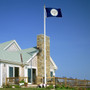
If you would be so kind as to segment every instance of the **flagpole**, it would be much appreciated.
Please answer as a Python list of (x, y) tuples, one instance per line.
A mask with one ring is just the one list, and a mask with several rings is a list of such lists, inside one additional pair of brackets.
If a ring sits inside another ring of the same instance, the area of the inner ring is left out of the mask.
[(46, 15), (45, 4), (44, 7), (44, 76), (45, 74), (44, 78), (45, 76), (44, 81), (45, 79), (44, 83), (46, 86)]
[(32, 82), (33, 79), (32, 70), (32, 59), (31, 61), (31, 84), (33, 84), (33, 80)]

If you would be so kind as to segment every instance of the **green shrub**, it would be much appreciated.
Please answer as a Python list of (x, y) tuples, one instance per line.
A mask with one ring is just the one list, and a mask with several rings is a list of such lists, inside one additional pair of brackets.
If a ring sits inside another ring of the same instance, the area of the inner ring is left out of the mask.
[(6, 86), (7, 85), (3, 84), (3, 88), (6, 88)]
[(25, 83), (24, 80), (22, 80), (18, 83)]
[(27, 86), (29, 84), (26, 82), (24, 82), (24, 85)]
[(14, 84), (15, 88), (20, 88), (20, 86), (19, 85), (15, 85)]
[(45, 88), (49, 89), (53, 89), (54, 88), (53, 85), (50, 85)]
[(20, 86), (18, 85), (12, 85), (6, 84), (8, 85), (3, 84), (3, 88), (12, 88), (14, 86), (16, 88), (20, 88)]
[(58, 83), (55, 87), (56, 88), (60, 88), (61, 87)]
[(5, 88), (12, 88), (12, 85), (7, 84)]
[(64, 84), (62, 85), (57, 84), (55, 87), (57, 89), (72, 89), (72, 88), (67, 86), (66, 88)]
[(12, 85), (8, 84), (7, 85), (3, 84), (3, 88), (12, 88)]

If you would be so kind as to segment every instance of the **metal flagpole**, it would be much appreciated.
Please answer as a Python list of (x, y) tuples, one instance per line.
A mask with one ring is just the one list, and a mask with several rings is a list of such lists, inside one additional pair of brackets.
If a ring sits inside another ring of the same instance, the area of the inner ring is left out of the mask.
[(33, 79), (32, 70), (32, 59), (31, 62), (31, 84), (33, 84), (32, 79), (33, 81), (32, 77)]
[(45, 4), (44, 7), (44, 74), (45, 76), (44, 81), (45, 79), (44, 83), (46, 86), (46, 15)]

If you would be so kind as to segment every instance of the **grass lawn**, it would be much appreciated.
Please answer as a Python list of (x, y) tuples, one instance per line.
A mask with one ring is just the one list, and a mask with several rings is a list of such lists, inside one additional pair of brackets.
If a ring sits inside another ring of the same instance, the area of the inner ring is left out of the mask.
[(48, 89), (40, 88), (36, 89), (38, 88), (0, 88), (0, 90), (50, 90)]
[[(51, 89), (46, 89), (46, 88), (0, 88), (0, 90), (51, 90)], [(88, 89), (82, 88), (82, 89), (76, 89), (74, 88), (74, 89), (60, 89), (60, 88), (56, 89), (55, 90), (90, 90), (90, 88), (87, 88)], [(53, 90), (54, 90), (54, 89)]]
[(45, 90), (47, 89), (43, 89), (39, 88), (41, 89), (33, 88), (0, 88), (0, 90)]
[[(0, 90), (51, 90), (51, 89), (39, 88), (0, 88)], [(77, 89), (54, 89), (57, 90), (79, 90)], [(82, 90), (90, 90), (90, 88), (86, 89), (79, 89)]]
[[(50, 90), (52, 89), (40, 88), (0, 88), (0, 90)], [(75, 90), (73, 89), (54, 89), (57, 90)]]

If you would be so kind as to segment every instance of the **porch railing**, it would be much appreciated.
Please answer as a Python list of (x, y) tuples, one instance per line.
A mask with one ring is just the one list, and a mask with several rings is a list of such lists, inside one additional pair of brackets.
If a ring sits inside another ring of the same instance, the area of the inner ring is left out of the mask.
[(24, 82), (28, 83), (28, 77), (7, 77), (6, 80), (6, 85), (9, 84), (13, 85), (14, 84), (19, 84), (20, 81), (24, 81)]
[(51, 85), (51, 84), (55, 85), (55, 77), (47, 77), (47, 84)]
[[(55, 77), (47, 77), (47, 84), (51, 85), (50, 84), (56, 85), (55, 84)], [(44, 81), (44, 77), (37, 77), (36, 82), (37, 84), (41, 84), (42, 83), (43, 85)]]
[[(81, 86), (85, 86), (83, 87), (90, 86), (90, 80), (85, 80), (75, 79), (67, 78), (53, 77), (47, 77), (47, 84), (50, 85), (50, 84), (57, 85), (57, 84), (62, 85), (73, 87), (78, 86), (78, 87)], [(23, 80), (28, 83), (28, 77), (9, 77), (7, 78), (6, 79), (6, 85), (9, 84), (19, 84), (19, 82)], [(36, 77), (35, 84), (44, 84), (44, 77)]]
[[(53, 77), (47, 77), (47, 84), (50, 85), (50, 84), (57, 85), (58, 84), (59, 85), (63, 85), (72, 87), (76, 87), (76, 86), (80, 87), (84, 86), (85, 87), (90, 86), (90, 80), (85, 80), (75, 79), (67, 78)], [(37, 81), (36, 82), (37, 84), (41, 84), (42, 83), (43, 85), (44, 81), (44, 77), (37, 77)]]

